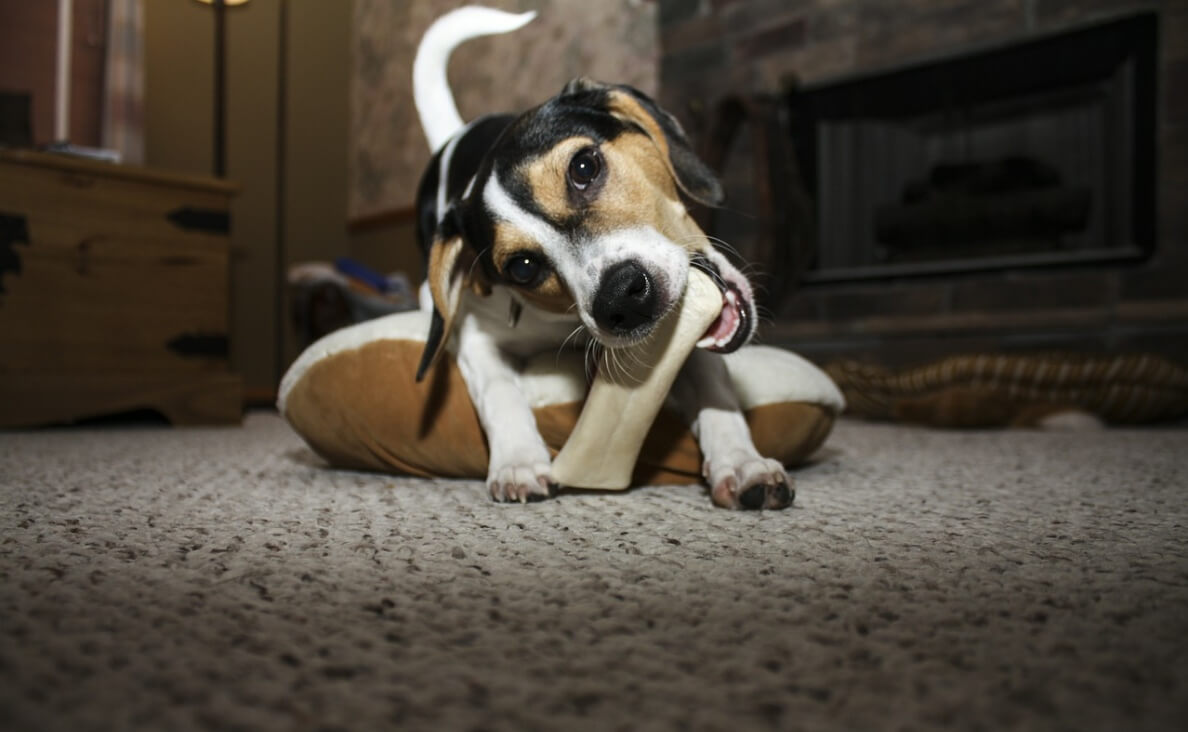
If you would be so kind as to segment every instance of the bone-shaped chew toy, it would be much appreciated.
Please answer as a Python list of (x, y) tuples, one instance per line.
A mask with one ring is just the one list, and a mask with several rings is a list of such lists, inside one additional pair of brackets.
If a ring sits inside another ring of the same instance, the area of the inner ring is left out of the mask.
[(708, 275), (697, 269), (692, 269), (678, 308), (663, 319), (649, 338), (635, 346), (618, 350), (609, 364), (605, 350), (577, 423), (552, 465), (551, 478), (561, 485), (582, 488), (621, 490), (629, 487), (634, 467), (643, 443), (682, 365), (722, 310), (722, 294)]

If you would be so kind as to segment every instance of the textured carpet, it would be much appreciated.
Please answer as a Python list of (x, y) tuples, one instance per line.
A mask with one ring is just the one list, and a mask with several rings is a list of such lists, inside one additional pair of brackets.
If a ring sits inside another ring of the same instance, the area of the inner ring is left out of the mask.
[(1188, 431), (1174, 428), (1093, 432), (953, 432), (842, 422), (816, 463), (797, 472), (796, 508), (767, 514), (717, 511), (698, 487), (656, 487), (619, 494), (578, 494), (527, 506), (492, 505), (478, 482), (435, 482), (326, 470), (276, 416), (260, 412), (235, 429), (95, 428), (0, 434), (0, 725), (7, 729), (445, 729), (449, 730), (782, 729), (1174, 729), (1188, 715)]

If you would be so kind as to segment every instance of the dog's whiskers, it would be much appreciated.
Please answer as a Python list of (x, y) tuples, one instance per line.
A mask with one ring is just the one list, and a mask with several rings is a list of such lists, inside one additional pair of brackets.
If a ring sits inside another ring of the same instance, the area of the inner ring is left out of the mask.
[(591, 339), (586, 345), (584, 353), (584, 370), (587, 381), (591, 381), (602, 357), (600, 345), (596, 339)]
[(614, 380), (623, 383), (628, 381), (638, 384), (644, 381), (644, 375), (654, 365), (645, 361), (640, 354), (658, 336), (654, 330), (636, 343), (626, 347), (607, 349), (607, 358), (611, 371), (607, 372), (614, 375)]
[(690, 261), (691, 266), (701, 271), (711, 278), (719, 288), (725, 288), (726, 282), (721, 273), (710, 267), (703, 260), (695, 259)]
[(690, 235), (674, 241), (681, 245), (690, 242), (708, 241), (714, 244), (715, 248), (733, 257), (735, 265), (742, 274), (754, 283), (754, 278), (763, 278), (767, 276), (758, 265), (747, 258), (737, 248), (721, 238), (709, 235)]
[(481, 258), (490, 248), (489, 246), (481, 250), (479, 253), (471, 263), (467, 273), (468, 280), (473, 274), (475, 268), (478, 264)]
[(733, 255), (740, 260), (744, 260), (745, 259), (742, 254), (735, 246), (720, 238), (708, 235), (705, 238), (715, 244), (716, 248)]
[(641, 379), (633, 377), (629, 363), (626, 362), (628, 358), (637, 358), (629, 349), (619, 348), (621, 349), (612, 349), (614, 364), (617, 373), (615, 379), (618, 383), (625, 383), (629, 381), (640, 383)]
[(675, 241), (679, 245), (683, 245), (692, 242), (708, 241), (715, 245), (715, 248), (733, 255), (741, 260), (745, 259), (737, 248), (721, 238), (702, 233), (704, 234), (694, 234), (688, 235)]
[(576, 346), (579, 334), (586, 330), (585, 325), (584, 324), (580, 324), (570, 332), (558, 347), (556, 355), (555, 363), (559, 363), (561, 355), (564, 351), (571, 340), (573, 340)]

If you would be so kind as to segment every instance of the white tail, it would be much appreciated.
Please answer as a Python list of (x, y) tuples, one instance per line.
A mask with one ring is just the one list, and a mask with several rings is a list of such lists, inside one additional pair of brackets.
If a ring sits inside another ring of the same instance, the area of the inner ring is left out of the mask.
[(425, 33), (418, 48), (413, 65), (414, 97), (420, 120), (431, 150), (435, 152), (464, 126), (448, 84), (447, 69), (449, 57), (453, 50), (467, 40), (483, 36), (506, 33), (519, 29), (535, 18), (535, 11), (517, 14), (476, 6), (467, 6), (450, 12), (436, 20)]

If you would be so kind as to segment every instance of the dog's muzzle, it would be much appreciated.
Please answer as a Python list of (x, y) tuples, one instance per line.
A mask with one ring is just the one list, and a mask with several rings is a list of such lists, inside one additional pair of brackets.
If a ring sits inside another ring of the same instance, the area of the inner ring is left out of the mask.
[(659, 301), (655, 285), (647, 271), (635, 261), (627, 260), (616, 265), (604, 273), (592, 304), (591, 313), (596, 323), (606, 331), (617, 336), (630, 336), (657, 318)]
[[(652, 276), (641, 264), (633, 260), (626, 260), (605, 271), (591, 306), (591, 315), (599, 327), (608, 334), (629, 339), (641, 336), (663, 313), (665, 309)], [(690, 265), (707, 273), (722, 294), (722, 309), (716, 320), (709, 327), (697, 346), (714, 352), (727, 353), (735, 351), (748, 341), (754, 328), (754, 304), (739, 285), (705, 257), (695, 256)]]

